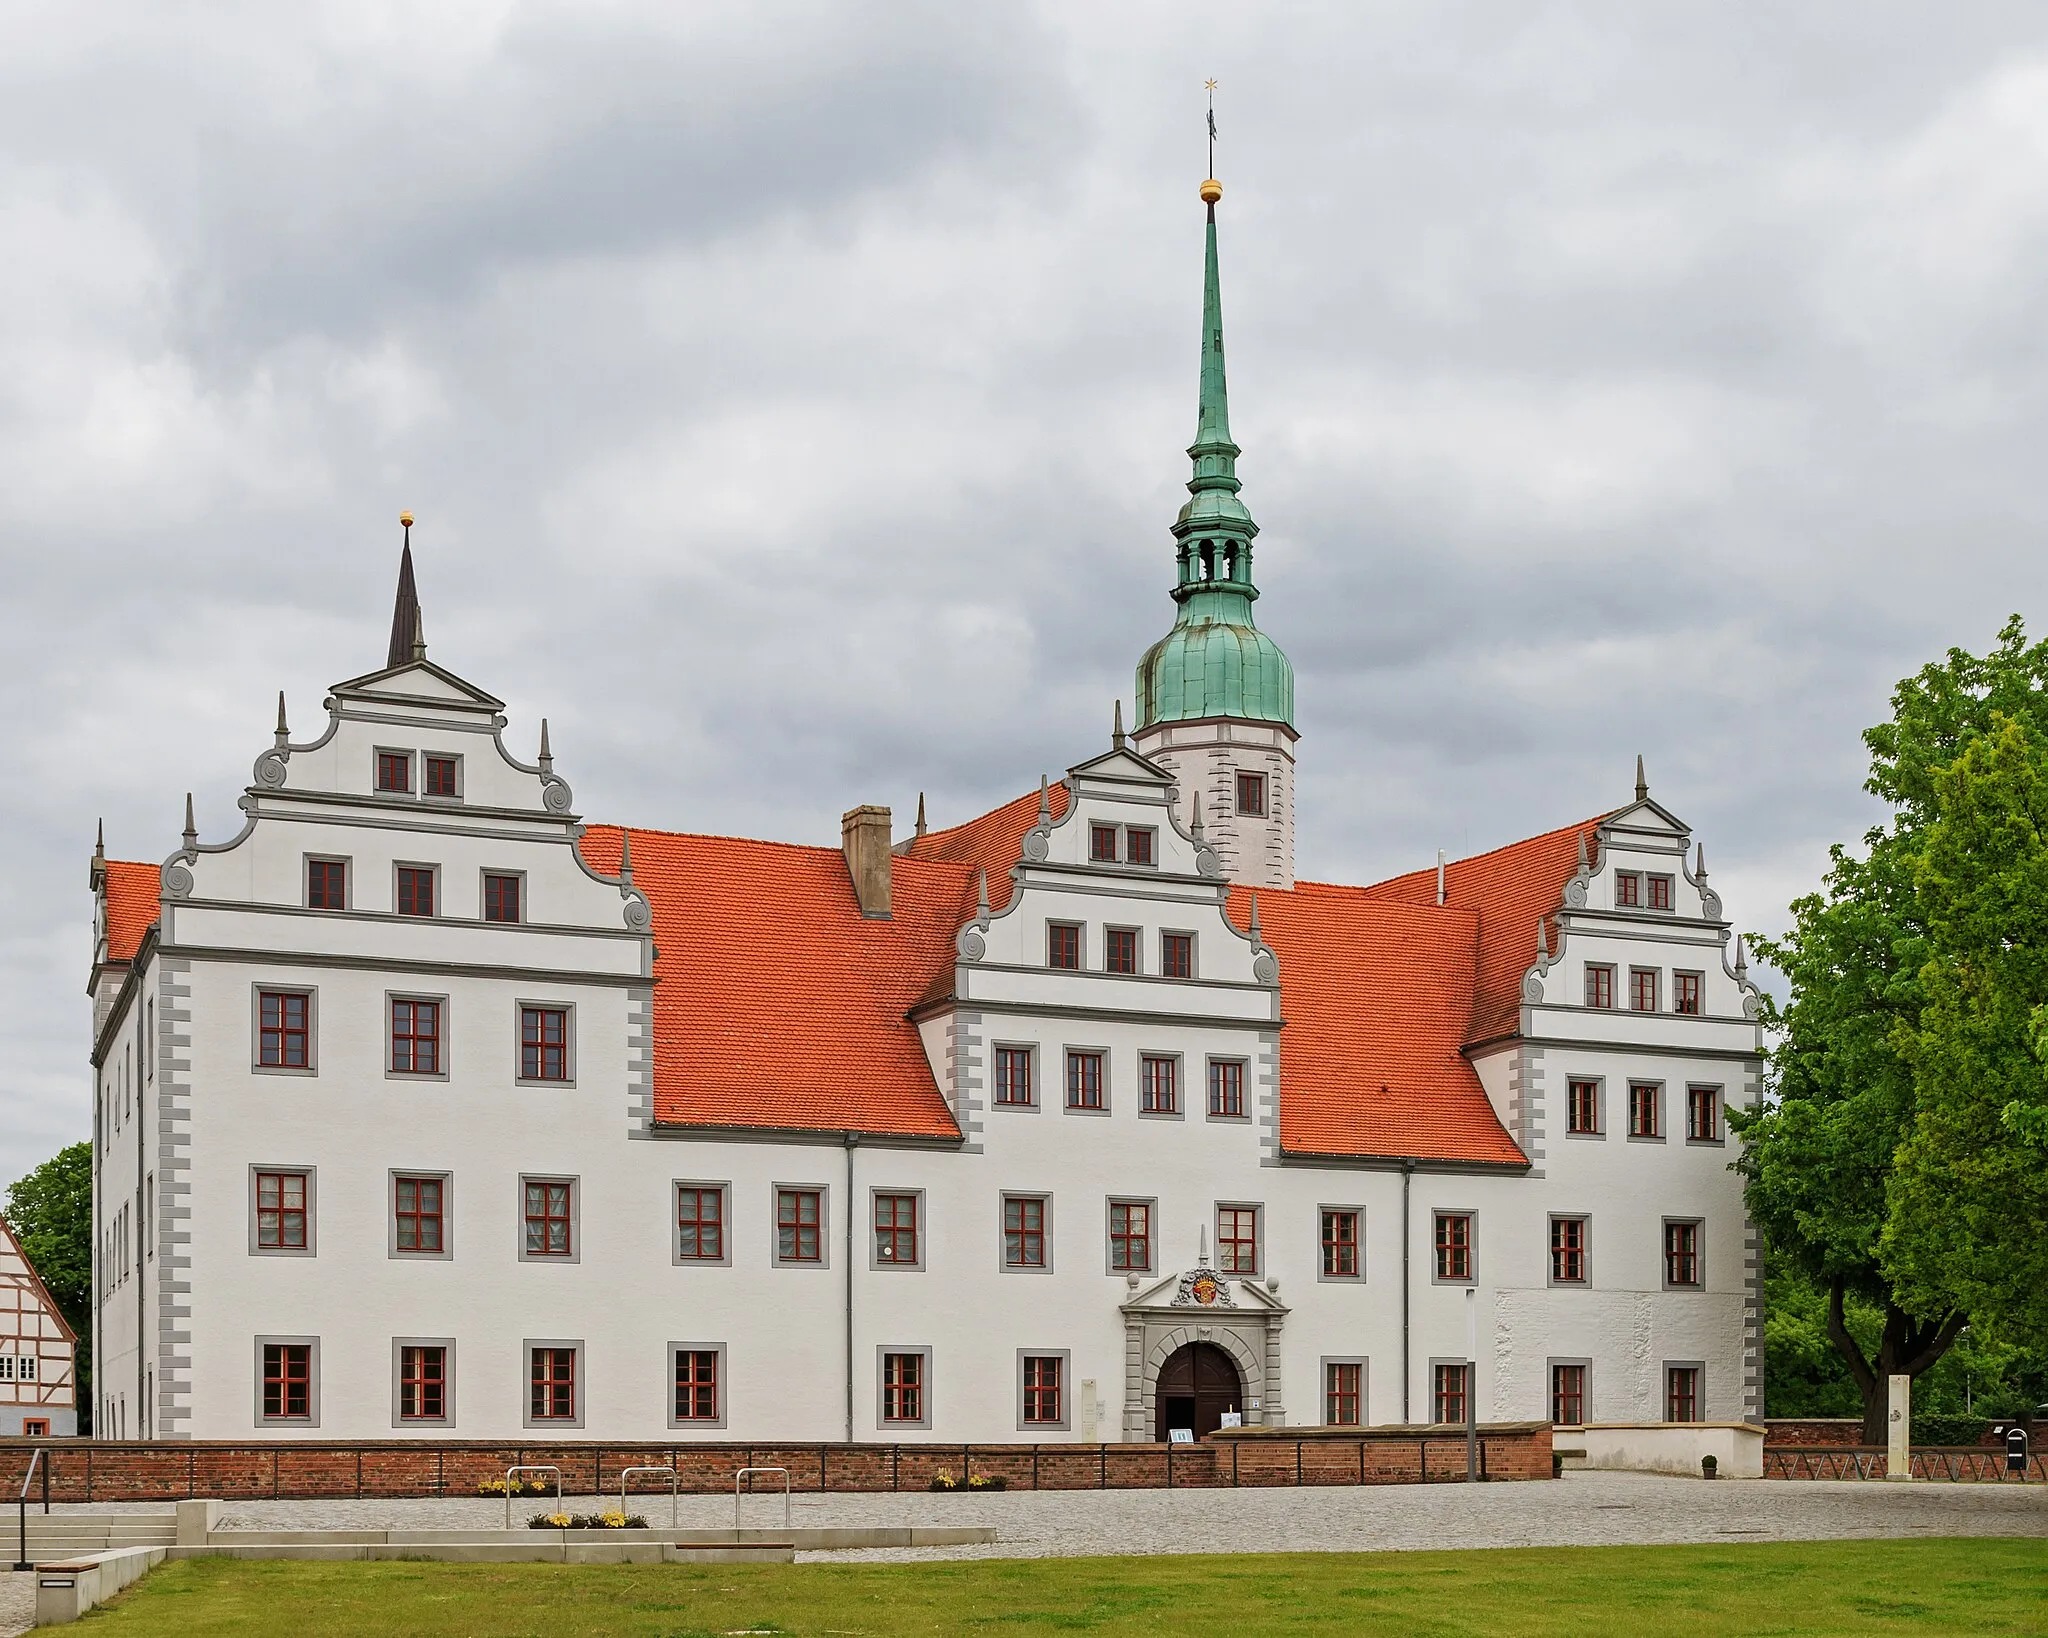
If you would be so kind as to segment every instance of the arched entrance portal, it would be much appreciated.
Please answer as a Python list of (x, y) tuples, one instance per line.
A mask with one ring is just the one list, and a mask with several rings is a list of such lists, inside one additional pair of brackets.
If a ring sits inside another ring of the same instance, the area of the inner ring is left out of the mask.
[(1168, 1441), (1171, 1429), (1190, 1428), (1198, 1439), (1220, 1427), (1225, 1412), (1242, 1412), (1242, 1381), (1233, 1359), (1222, 1349), (1210, 1343), (1194, 1342), (1180, 1347), (1161, 1364), (1156, 1387), (1157, 1424), (1154, 1435), (1160, 1443)]

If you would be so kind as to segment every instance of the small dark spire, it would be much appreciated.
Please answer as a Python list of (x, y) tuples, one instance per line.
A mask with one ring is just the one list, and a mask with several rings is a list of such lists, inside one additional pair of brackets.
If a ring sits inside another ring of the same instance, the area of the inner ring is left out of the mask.
[(289, 738), (285, 694), (281, 689), (278, 696), (277, 716), (275, 730), (276, 746), (281, 749), (287, 745)]
[(184, 844), (189, 849), (197, 845), (197, 835), (192, 794), (188, 792), (185, 797), (185, 811), (183, 835)]
[(105, 858), (104, 835), (104, 823), (103, 818), (98, 822), (94, 857), (96, 862), (103, 862)]
[(544, 774), (552, 771), (552, 756), (550, 746), (548, 721), (545, 717), (541, 720), (538, 765)]
[(921, 838), (927, 833), (925, 794), (921, 791), (919, 795), (914, 831), (915, 836)]
[(419, 632), (419, 606), (409, 542), (412, 518), (410, 512), (401, 514), (404, 537), (386, 668), (395, 669), (415, 658), (414, 645)]
[(1637, 760), (1635, 794), (1636, 802), (1647, 801), (1649, 793), (1645, 775), (1643, 757), (1639, 754)]
[(1112, 745), (1114, 750), (1121, 750), (1125, 748), (1126, 736), (1121, 711), (1121, 703), (1120, 698), (1114, 703)]

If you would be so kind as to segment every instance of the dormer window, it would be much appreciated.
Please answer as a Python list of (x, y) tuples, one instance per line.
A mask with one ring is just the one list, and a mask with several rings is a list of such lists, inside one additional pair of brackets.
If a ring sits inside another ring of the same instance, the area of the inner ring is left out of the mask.
[(1090, 837), (1090, 862), (1115, 862), (1117, 858), (1117, 831), (1114, 826), (1092, 825)]
[(1631, 908), (1640, 907), (1642, 903), (1642, 877), (1638, 873), (1617, 871), (1614, 880), (1614, 903), (1617, 908)]
[(376, 789), (383, 793), (411, 794), (413, 788), (411, 752), (379, 751), (376, 756)]
[(1647, 906), (1650, 910), (1667, 911), (1673, 910), (1673, 898), (1674, 878), (1669, 875), (1648, 875), (1645, 879)]
[(1156, 862), (1154, 848), (1155, 834), (1151, 829), (1130, 828), (1125, 831), (1126, 845), (1126, 862), (1132, 865), (1151, 866)]
[(452, 799), (458, 796), (458, 758), (428, 755), (423, 758), (423, 793), (429, 797)]

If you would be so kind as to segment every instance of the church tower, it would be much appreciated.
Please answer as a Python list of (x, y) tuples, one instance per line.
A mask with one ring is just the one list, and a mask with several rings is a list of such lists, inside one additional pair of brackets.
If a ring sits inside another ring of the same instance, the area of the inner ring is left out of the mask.
[(1188, 500), (1171, 528), (1177, 542), (1176, 620), (1171, 631), (1148, 650), (1137, 667), (1135, 749), (1175, 775), (1187, 819), (1198, 813), (1209, 841), (1232, 879), (1251, 886), (1290, 888), (1294, 885), (1294, 679), (1292, 665), (1274, 642), (1256, 628), (1253, 615), (1252, 542), (1259, 529), (1238, 496), (1235, 462), (1240, 450), (1230, 439), (1215, 216), (1222, 186), (1213, 177), (1201, 185), (1207, 220), (1198, 428)]

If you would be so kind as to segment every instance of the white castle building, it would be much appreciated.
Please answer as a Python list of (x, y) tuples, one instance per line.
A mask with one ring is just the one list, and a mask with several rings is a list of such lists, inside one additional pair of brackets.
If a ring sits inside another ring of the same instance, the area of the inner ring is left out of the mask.
[(1154, 1441), (1179, 1428), (1484, 1420), (1726, 1421), (1760, 1416), (1760, 1271), (1723, 1114), (1759, 1094), (1757, 999), (1687, 826), (1647, 794), (1565, 829), (1369, 887), (1295, 882), (1293, 669), (1253, 621), (1252, 537), (1228, 432), (1212, 183), (1209, 200), (1199, 432), (1177, 538), (1176, 624), (1140, 661), (1134, 729), (1003, 808), (895, 841), (887, 808), (850, 811), (838, 849), (585, 824), (541, 728), (535, 761), (508, 748), (502, 702), (425, 657), (407, 545), (387, 665), (329, 689), (320, 733), (295, 741), (284, 718), (255, 762), (239, 835), (204, 842), (191, 824), (161, 867), (94, 857), (95, 1429), (106, 1436), (1019, 1441)]

